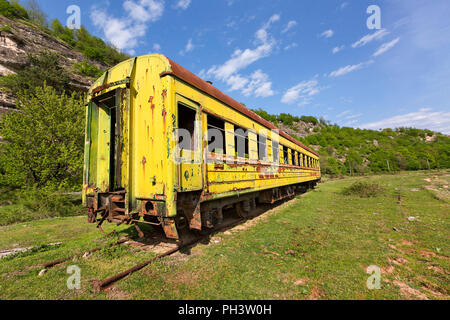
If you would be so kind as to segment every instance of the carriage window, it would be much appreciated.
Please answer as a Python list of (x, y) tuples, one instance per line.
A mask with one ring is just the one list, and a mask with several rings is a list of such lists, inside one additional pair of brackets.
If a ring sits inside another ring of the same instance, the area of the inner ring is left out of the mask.
[(225, 136), (225, 122), (219, 118), (209, 115), (207, 116), (208, 130), (208, 152), (213, 153), (224, 154), (226, 149)]
[(272, 141), (272, 147), (273, 161), (274, 163), (278, 163), (280, 162), (279, 151), (279, 143), (276, 141)]
[(295, 154), (293, 150), (291, 149), (289, 149), (290, 156), (291, 162), (290, 164), (293, 165), (295, 165), (295, 157), (294, 159), (295, 155), (294, 157)]
[(299, 151), (298, 156), (298, 166), (301, 166), (302, 165), (301, 160), (302, 155)]
[(284, 164), (289, 164), (288, 153), (288, 148), (285, 146), (283, 146), (283, 154)]
[(249, 158), (249, 146), (248, 133), (245, 129), (235, 126), (235, 135), (234, 133), (235, 139), (235, 152), (237, 156), (238, 157), (245, 158)]
[(263, 161), (267, 160), (267, 137), (263, 135), (258, 135), (258, 146), (259, 160)]
[(178, 143), (181, 149), (186, 150), (194, 150), (195, 128), (196, 111), (181, 104), (178, 104)]

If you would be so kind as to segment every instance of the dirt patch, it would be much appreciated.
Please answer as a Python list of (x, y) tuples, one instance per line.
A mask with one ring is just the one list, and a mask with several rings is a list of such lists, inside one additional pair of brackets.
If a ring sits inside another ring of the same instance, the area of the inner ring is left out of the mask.
[(448, 294), (449, 293), (444, 290), (446, 289), (436, 287), (433, 285), (425, 281), (422, 281), (422, 289), (435, 296), (435, 297), (448, 299), (450, 298)]
[(112, 287), (106, 291), (107, 296), (112, 299), (117, 300), (130, 300), (132, 297), (129, 293), (122, 290), (116, 287)]
[(403, 239), (402, 239), (400, 243), (400, 245), (407, 246), (412, 246), (414, 243), (410, 241)]
[(446, 174), (441, 174), (443, 175), (434, 175), (431, 177), (423, 180), (429, 183), (429, 185), (425, 186), (425, 190), (426, 189), (431, 192), (436, 199), (441, 201), (448, 202), (450, 199), (449, 181), (450, 175)]
[(383, 274), (391, 274), (395, 271), (395, 267), (391, 265), (388, 266), (383, 268), (381, 268), (382, 275)]
[(408, 262), (405, 258), (401, 257), (398, 257), (394, 259), (388, 259), (388, 260), (391, 265), (394, 264), (398, 266), (406, 264)]
[(397, 280), (395, 280), (394, 283), (396, 285), (400, 288), (400, 291), (403, 296), (410, 299), (414, 299), (429, 300), (427, 296), (423, 293), (418, 290), (412, 288), (405, 283)]
[(444, 274), (446, 273), (444, 269), (442, 267), (433, 265), (429, 265), (427, 268), (428, 270), (432, 270), (436, 273)]
[(420, 256), (424, 258), (436, 257), (437, 255), (433, 252), (425, 250), (421, 250), (420, 252)]
[(310, 300), (317, 300), (321, 298), (319, 297), (321, 297), (323, 293), (322, 292), (318, 287), (319, 286), (314, 286), (314, 288), (313, 288), (309, 297)]
[[(297, 198), (286, 202), (274, 208), (267, 211), (262, 214), (258, 212), (257, 212), (253, 215), (257, 216), (247, 221), (244, 223), (233, 228), (229, 230), (232, 234), (233, 233), (237, 231), (241, 231), (246, 230), (259, 223), (266, 220), (267, 219), (281, 210), (286, 208), (294, 204), (299, 200)], [(257, 209), (257, 211), (261, 210), (262, 209)]]
[(301, 279), (296, 280), (294, 283), (295, 286), (301, 286), (307, 283), (308, 281), (308, 279), (301, 278)]

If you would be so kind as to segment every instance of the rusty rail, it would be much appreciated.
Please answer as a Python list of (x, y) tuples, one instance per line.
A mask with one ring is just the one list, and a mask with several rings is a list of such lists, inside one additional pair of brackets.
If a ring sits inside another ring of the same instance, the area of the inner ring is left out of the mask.
[(107, 248), (115, 246), (120, 245), (130, 240), (128, 239), (118, 240), (117, 242), (104, 247), (100, 247), (88, 250), (81, 253), (77, 254), (67, 257), (42, 264), (44, 269), (48, 269), (57, 265), (63, 263), (76, 257), (82, 256), (83, 255), (87, 253), (91, 253), (99, 251), (105, 248)]
[(128, 276), (129, 275), (142, 269), (154, 262), (158, 260), (171, 255), (185, 248), (196, 244), (210, 236), (210, 235), (220, 231), (238, 224), (246, 220), (247, 219), (240, 219), (230, 223), (213, 230), (206, 235), (197, 238), (181, 245), (151, 259), (116, 275), (109, 278), (103, 281), (95, 280), (91, 282), (94, 290), (98, 293), (103, 290), (105, 290), (118, 281)]

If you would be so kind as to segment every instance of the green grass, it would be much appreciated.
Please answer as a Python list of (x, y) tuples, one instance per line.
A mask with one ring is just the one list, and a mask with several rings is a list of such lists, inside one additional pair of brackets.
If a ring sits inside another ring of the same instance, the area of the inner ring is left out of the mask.
[[(202, 243), (181, 254), (168, 257), (155, 263), (117, 283), (112, 292), (97, 294), (91, 293), (90, 280), (104, 279), (150, 258), (154, 253), (135, 251), (124, 245), (95, 253), (89, 258), (68, 262), (50, 270), (42, 277), (37, 276), (40, 270), (37, 264), (107, 243), (93, 225), (86, 224), (86, 218), (76, 217), (44, 220), (4, 227), (0, 227), (0, 248), (11, 248), (14, 244), (22, 246), (46, 244), (59, 241), (64, 243), (58, 248), (0, 262), (0, 299), (271, 299), (414, 299), (426, 297), (430, 299), (448, 299), (450, 287), (449, 268), (449, 239), (448, 232), (450, 228), (448, 200), (435, 198), (433, 191), (425, 188), (429, 183), (424, 180), (440, 181), (436, 188), (444, 189), (449, 181), (449, 171), (445, 176), (421, 172), (332, 180), (322, 184), (316, 189), (258, 219), (230, 231), (216, 234), (209, 243)], [(370, 198), (341, 194), (344, 189), (360, 181), (378, 184), (386, 190), (383, 194)], [(66, 267), (74, 264), (82, 269), (82, 288), (76, 292), (66, 289)], [(367, 277), (366, 268), (373, 264), (383, 269), (380, 290), (369, 290), (366, 286)], [(117, 229), (120, 234), (136, 234), (131, 227), (108, 225), (107, 230)], [(416, 217), (410, 222), (407, 217)]]
[(343, 190), (342, 194), (347, 195), (349, 195), (358, 196), (362, 198), (366, 198), (375, 197), (384, 192), (384, 190), (379, 184), (375, 183), (368, 183), (366, 182), (358, 181)]
[(81, 200), (81, 196), (77, 195), (50, 193), (34, 190), (16, 190), (4, 187), (0, 189), (0, 226), (29, 221), (49, 218), (74, 216), (83, 214), (86, 210), (82, 207)]

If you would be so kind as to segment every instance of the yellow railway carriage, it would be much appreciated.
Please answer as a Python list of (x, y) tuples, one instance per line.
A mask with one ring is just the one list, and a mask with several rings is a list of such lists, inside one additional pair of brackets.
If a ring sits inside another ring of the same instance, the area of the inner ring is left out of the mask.
[(296, 191), (313, 186), (321, 177), (319, 158), (317, 154), (228, 96), (163, 55), (147, 55), (128, 60), (110, 69), (94, 83), (88, 94), (86, 109), (86, 133), (83, 202), (88, 209), (90, 222), (100, 225), (105, 221), (117, 223), (135, 224), (139, 222), (161, 226), (168, 238), (179, 239), (179, 229), (201, 230), (222, 224), (224, 209), (233, 207), (243, 217), (258, 203), (272, 203), (294, 195)]

